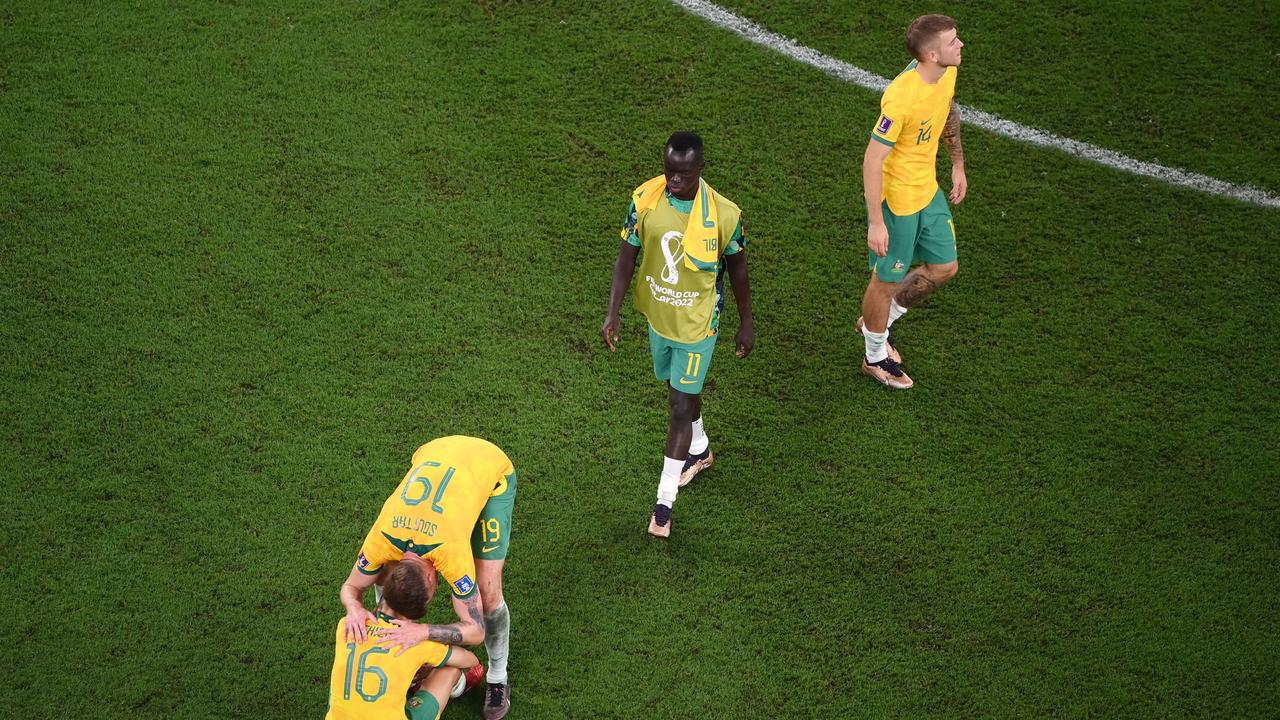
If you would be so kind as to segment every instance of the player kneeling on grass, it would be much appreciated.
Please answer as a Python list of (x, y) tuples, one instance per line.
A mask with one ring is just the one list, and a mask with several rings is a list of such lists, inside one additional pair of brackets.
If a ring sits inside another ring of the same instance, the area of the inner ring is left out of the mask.
[(327, 720), (373, 720), (392, 719), (431, 720), (438, 718), (451, 696), (455, 697), (479, 683), (484, 671), (475, 655), (467, 649), (429, 641), (420, 643), (398, 655), (378, 644), (395, 626), (393, 620), (416, 620), (424, 615), (436, 586), (434, 567), (409, 554), (403, 562), (389, 564), (376, 617), (366, 623), (365, 637), (361, 642), (347, 641), (345, 616), (337, 625)]

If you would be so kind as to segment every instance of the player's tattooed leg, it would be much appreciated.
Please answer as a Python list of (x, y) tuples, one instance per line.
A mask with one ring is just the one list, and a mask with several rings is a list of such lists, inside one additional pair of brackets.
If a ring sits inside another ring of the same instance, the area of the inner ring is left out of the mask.
[(911, 308), (916, 306), (931, 294), (939, 288), (940, 284), (935, 282), (927, 275), (924, 267), (918, 267), (909, 272), (895, 296), (896, 302), (903, 308)]

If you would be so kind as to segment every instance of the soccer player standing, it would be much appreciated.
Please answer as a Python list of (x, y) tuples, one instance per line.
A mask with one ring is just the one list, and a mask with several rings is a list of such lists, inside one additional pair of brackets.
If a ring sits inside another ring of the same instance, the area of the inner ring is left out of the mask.
[[(863, 160), (864, 194), (868, 212), (868, 241), (871, 275), (857, 325), (866, 342), (861, 371), (891, 388), (908, 389), (914, 384), (901, 367), (902, 358), (890, 337), (890, 325), (954, 276), (958, 269), (954, 220), (936, 178), (936, 158), (939, 138), (946, 142), (952, 165), (952, 187), (948, 198), (957, 205), (965, 198), (967, 183), (960, 134), (960, 117), (953, 98), (962, 46), (954, 19), (940, 15), (925, 15), (914, 20), (907, 29), (906, 46), (916, 60), (892, 81), (882, 96), (880, 117), (872, 131)], [(911, 270), (914, 260), (923, 260), (923, 264)]]
[(701, 392), (715, 348), (723, 302), (723, 278), (727, 271), (739, 311), (740, 325), (735, 341), (736, 356), (744, 359), (753, 349), (755, 338), (745, 247), (747, 243), (739, 208), (700, 178), (705, 165), (702, 138), (691, 132), (677, 132), (669, 138), (663, 153), (664, 173), (636, 188), (622, 230), (606, 316), (600, 332), (608, 349), (617, 351), (622, 301), (640, 259), (640, 276), (634, 295), (636, 307), (648, 319), (650, 347), (655, 377), (668, 387), (669, 425), (656, 501), (647, 531), (657, 537), (669, 537), (671, 529), (671, 512), (679, 488), (715, 461), (703, 425)]

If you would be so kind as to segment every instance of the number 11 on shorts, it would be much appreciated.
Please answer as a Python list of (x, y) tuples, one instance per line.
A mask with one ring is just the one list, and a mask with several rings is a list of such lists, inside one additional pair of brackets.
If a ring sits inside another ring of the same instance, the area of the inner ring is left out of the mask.
[(688, 355), (688, 360), (686, 372), (686, 377), (696, 377), (699, 373), (702, 354), (689, 352)]

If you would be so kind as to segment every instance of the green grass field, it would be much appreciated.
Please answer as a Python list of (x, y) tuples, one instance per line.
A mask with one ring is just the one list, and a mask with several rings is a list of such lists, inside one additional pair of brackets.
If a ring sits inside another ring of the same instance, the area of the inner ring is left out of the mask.
[[(420, 442), (454, 432), (491, 438), (511, 455), (522, 477), (505, 592), (512, 610), (513, 718), (1274, 717), (1280, 710), (1280, 281), (1280, 212), (1174, 188), (967, 128), (970, 198), (956, 209), (961, 275), (896, 328), (917, 388), (895, 395), (858, 375), (853, 328), (867, 271), (859, 163), (879, 97), (745, 42), (663, 2), (11, 3), (0, 10), (0, 335), (3, 450), (3, 718), (322, 717), (342, 581), (369, 526)], [(930, 5), (956, 17), (967, 44), (957, 99), (1013, 120), (1151, 160), (1280, 193), (1278, 21), (1263, 1), (1219, 8), (1092, 1), (1023, 11), (1013, 2)], [(599, 342), (618, 230), (631, 188), (658, 172), (662, 142), (675, 129), (697, 129), (708, 142), (707, 179), (743, 207), (752, 229), (750, 259), (759, 339), (755, 355), (737, 361), (723, 336), (704, 401), (717, 466), (681, 494), (670, 542), (643, 533), (661, 464), (667, 400), (650, 372), (644, 320), (628, 307), (617, 355)], [(854, 3), (739, 1), (725, 5), (797, 40), (886, 76), (906, 65), (901, 31), (918, 9)], [(446, 719), (480, 717), (477, 696), (450, 705)]]

